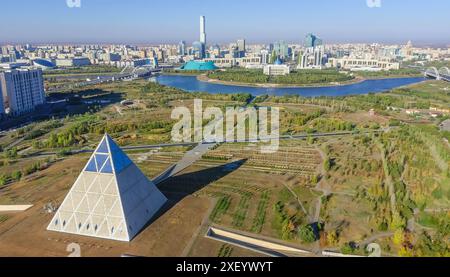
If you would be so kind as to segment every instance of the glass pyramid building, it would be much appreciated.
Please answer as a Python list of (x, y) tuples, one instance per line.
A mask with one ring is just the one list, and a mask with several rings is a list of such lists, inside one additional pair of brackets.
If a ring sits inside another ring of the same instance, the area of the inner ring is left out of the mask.
[(117, 145), (110, 136), (106, 134), (81, 173), (47, 228), (47, 230), (94, 237), (122, 241), (130, 241), (134, 238), (165, 203), (167, 199), (157, 188), (140, 170)]

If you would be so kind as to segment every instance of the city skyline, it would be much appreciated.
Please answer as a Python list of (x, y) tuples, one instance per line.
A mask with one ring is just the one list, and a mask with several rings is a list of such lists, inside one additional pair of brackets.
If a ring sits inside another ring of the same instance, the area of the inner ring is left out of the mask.
[(0, 39), (0, 43), (132, 43), (137, 44), (178, 43), (181, 39), (191, 43), (198, 40), (198, 18), (202, 15), (206, 17), (208, 22), (207, 30), (209, 43), (224, 43), (244, 37), (249, 43), (267, 43), (279, 40), (285, 40), (290, 43), (301, 43), (306, 33), (314, 32), (329, 43), (360, 42), (403, 43), (409, 40), (421, 45), (447, 46), (450, 42), (445, 38), (450, 36), (450, 31), (443, 28), (450, 24), (446, 11), (450, 10), (450, 3), (436, 0), (426, 1), (381, 1), (382, 5), (378, 8), (370, 8), (365, 0), (334, 1), (326, 0), (320, 1), (324, 8), (317, 10), (317, 1), (284, 1), (282, 7), (277, 10), (270, 1), (239, 1), (239, 5), (230, 5), (230, 2), (210, 5), (205, 1), (186, 1), (172, 0), (164, 3), (135, 0), (120, 3), (101, 0), (81, 1), (81, 8), (69, 8), (65, 0), (32, 1), (28, 0), (7, 0), (2, 3), (4, 10), (18, 10), (17, 6), (28, 7), (20, 12), (20, 16), (33, 20), (33, 29), (27, 20), (17, 20), (19, 12), (13, 12), (3, 15), (5, 21), (16, 22), (3, 30)]

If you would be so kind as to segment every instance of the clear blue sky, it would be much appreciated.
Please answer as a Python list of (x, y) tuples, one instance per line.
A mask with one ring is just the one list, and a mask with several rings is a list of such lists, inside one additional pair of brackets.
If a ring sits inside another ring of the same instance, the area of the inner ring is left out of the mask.
[(233, 41), (239, 38), (246, 38), (249, 43), (269, 42), (282, 39), (291, 42), (301, 42), (306, 33), (312, 32), (323, 38), (325, 42), (404, 42), (410, 39), (417, 43), (450, 44), (450, 0), (381, 0), (381, 8), (369, 8), (365, 0), (131, 0), (81, 0), (81, 8), (68, 8), (65, 0), (0, 0), (1, 17), (0, 42), (80, 42), (171, 43), (183, 40), (190, 42), (198, 40), (199, 16), (204, 14), (207, 18), (207, 26), (208, 42), (224, 42)]

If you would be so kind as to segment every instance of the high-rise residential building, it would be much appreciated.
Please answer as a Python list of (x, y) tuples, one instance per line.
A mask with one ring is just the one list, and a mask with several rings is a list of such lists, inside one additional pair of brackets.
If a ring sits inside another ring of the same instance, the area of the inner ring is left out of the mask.
[(316, 38), (316, 36), (311, 33), (310, 33), (306, 35), (304, 42), (304, 47), (306, 48), (310, 48), (314, 47), (315, 42)]
[(282, 58), (283, 59), (287, 59), (285, 58), (289, 57), (289, 48), (287, 43), (283, 41), (279, 41), (274, 43), (274, 47), (273, 49), (278, 57)]
[(314, 48), (314, 66), (318, 68), (322, 66), (323, 64), (324, 53), (324, 49), (323, 46), (318, 46)]
[(192, 44), (193, 52), (194, 55), (196, 59), (201, 59), (205, 58), (205, 45), (202, 43), (197, 41)]
[(185, 41), (181, 41), (178, 46), (178, 55), (183, 56), (186, 54), (186, 45)]
[(264, 64), (268, 64), (270, 61), (270, 54), (268, 50), (264, 49), (262, 50), (261, 51), (261, 63)]
[(205, 16), (200, 16), (200, 42), (206, 46), (206, 20)]
[(3, 92), (4, 108), (8, 110), (10, 115), (14, 116), (33, 111), (36, 107), (45, 103), (45, 95), (43, 78), (41, 69), (31, 68), (20, 68), (18, 69), (13, 69), (4, 71), (0, 73), (0, 85)]
[(310, 48), (319, 46), (323, 45), (323, 43), (322, 39), (318, 38), (318, 37), (311, 33), (310, 33), (306, 35), (304, 42), (304, 47), (306, 48)]
[(238, 54), (237, 52), (238, 58), (240, 58), (245, 57), (246, 51), (246, 43), (245, 39), (240, 39), (238, 40), (237, 41), (237, 50)]
[(324, 47), (322, 46), (318, 46), (316, 47), (312, 47), (307, 49), (299, 58), (299, 63), (297, 68), (300, 69), (309, 69), (313, 68), (317, 69), (321, 69), (323, 65), (324, 55)]

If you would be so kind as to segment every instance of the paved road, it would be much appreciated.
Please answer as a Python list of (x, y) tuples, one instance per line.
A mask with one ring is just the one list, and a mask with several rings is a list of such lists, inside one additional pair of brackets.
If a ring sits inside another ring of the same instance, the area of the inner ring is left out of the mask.
[(377, 240), (388, 237), (391, 237), (395, 234), (392, 232), (383, 232), (385, 233), (381, 233), (373, 235), (369, 237), (363, 241), (358, 244), (361, 246), (365, 246), (371, 243), (376, 241)]
[(193, 149), (187, 152), (183, 158), (178, 162), (170, 167), (160, 175), (156, 177), (153, 181), (156, 185), (179, 173), (199, 160), (205, 154), (211, 149), (217, 145), (216, 143), (201, 143)]

